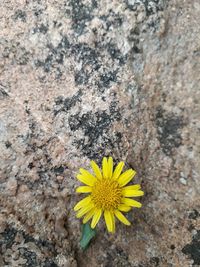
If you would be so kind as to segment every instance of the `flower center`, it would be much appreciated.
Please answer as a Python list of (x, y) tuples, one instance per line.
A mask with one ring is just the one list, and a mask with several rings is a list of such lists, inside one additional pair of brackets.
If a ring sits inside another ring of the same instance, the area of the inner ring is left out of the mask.
[(91, 197), (93, 201), (97, 208), (101, 208), (111, 210), (109, 209), (117, 208), (118, 204), (120, 204), (121, 196), (121, 189), (116, 181), (115, 181), (108, 179), (103, 179), (101, 180), (97, 180), (92, 189)]

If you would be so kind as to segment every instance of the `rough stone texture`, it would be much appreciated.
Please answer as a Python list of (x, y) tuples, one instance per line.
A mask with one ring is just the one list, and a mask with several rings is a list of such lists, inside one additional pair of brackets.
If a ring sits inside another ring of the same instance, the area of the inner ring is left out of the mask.
[[(0, 266), (55, 267), (95, 266), (110, 267), (143, 267), (200, 266), (200, 261), (200, 119), (200, 26), (200, 0), (99, 0), (69, 0), (65, 1), (35, 0), (4, 0), (0, 10), (0, 194)], [(99, 233), (95, 241), (85, 253), (79, 249), (80, 229), (80, 221), (76, 219), (72, 208), (78, 199), (73, 190), (78, 185), (75, 176), (80, 166), (88, 167), (90, 158), (100, 162), (103, 155), (112, 155), (116, 161), (122, 159), (137, 170), (136, 182), (141, 182), (146, 195), (142, 199), (143, 209), (131, 211), (128, 216), (133, 225), (128, 228), (118, 223), (116, 235), (106, 234), (103, 222), (98, 226)]]

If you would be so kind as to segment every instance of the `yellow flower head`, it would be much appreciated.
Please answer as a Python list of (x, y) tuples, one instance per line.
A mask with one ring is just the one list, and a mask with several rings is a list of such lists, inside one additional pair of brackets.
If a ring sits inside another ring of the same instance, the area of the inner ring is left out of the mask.
[(93, 170), (94, 174), (93, 175), (86, 170), (82, 168), (80, 170), (80, 174), (77, 175), (78, 180), (79, 180), (86, 185), (81, 186), (76, 189), (76, 193), (85, 193), (89, 194), (85, 198), (78, 202), (74, 208), (75, 211), (77, 211), (77, 218), (83, 217), (83, 223), (85, 223), (92, 219), (91, 224), (91, 228), (95, 228), (102, 214), (104, 214), (106, 225), (109, 232), (115, 232), (115, 217), (119, 219), (123, 223), (126, 225), (130, 225), (130, 223), (127, 219), (122, 212), (127, 212), (131, 210), (131, 207), (135, 207), (139, 208), (142, 206), (141, 203), (134, 200), (129, 197), (136, 197), (141, 196), (145, 193), (140, 190), (140, 184), (126, 186), (132, 179), (136, 173), (133, 169), (130, 169), (121, 174), (122, 170), (124, 166), (124, 162), (120, 162), (113, 172), (113, 161), (112, 156), (108, 158), (104, 157), (102, 163), (102, 172), (94, 161), (91, 161), (91, 166)]

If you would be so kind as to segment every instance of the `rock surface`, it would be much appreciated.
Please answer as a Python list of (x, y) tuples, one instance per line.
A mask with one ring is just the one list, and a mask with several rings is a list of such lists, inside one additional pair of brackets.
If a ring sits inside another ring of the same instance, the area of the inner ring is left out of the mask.
[[(200, 110), (200, 0), (114, 0), (78, 0), (56, 1), (4, 0), (0, 12), (0, 207), (0, 266), (55, 267), (95, 266), (110, 267), (114, 266), (135, 267), (174, 267), (200, 266), (200, 261)], [(80, 231), (80, 221), (76, 219), (72, 208), (78, 199), (73, 189), (78, 185), (75, 175), (80, 167), (89, 167), (89, 159), (94, 159), (99, 163), (104, 155), (112, 155), (116, 161), (123, 160), (137, 171), (136, 181), (141, 183), (145, 192), (142, 209), (131, 212), (128, 216), (133, 225), (127, 228), (119, 223), (115, 236), (104, 233), (105, 227), (103, 223), (99, 224), (97, 238), (86, 252), (82, 252), (79, 247)]]

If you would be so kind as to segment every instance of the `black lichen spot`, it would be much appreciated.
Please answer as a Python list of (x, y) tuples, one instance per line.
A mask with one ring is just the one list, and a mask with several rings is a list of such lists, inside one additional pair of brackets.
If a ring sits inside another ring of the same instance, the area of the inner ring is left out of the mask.
[(46, 259), (44, 263), (43, 262), (43, 267), (58, 267), (58, 266), (54, 261), (50, 259)]
[(11, 147), (12, 145), (12, 143), (8, 141), (7, 142), (6, 140), (5, 145), (7, 149)]
[(112, 82), (116, 82), (117, 80), (117, 72), (119, 71), (115, 70), (117, 71), (110, 71), (103, 73), (105, 74), (100, 75), (100, 78), (98, 82), (98, 88), (99, 88), (101, 92), (103, 92), (106, 90), (104, 89), (110, 87)]
[(62, 166), (58, 166), (60, 167), (54, 167), (53, 171), (57, 174), (62, 174), (64, 171), (64, 167)]
[(118, 13), (116, 13), (112, 10), (110, 9), (108, 14), (103, 15), (99, 17), (99, 18), (105, 23), (106, 27), (105, 29), (107, 33), (110, 29), (112, 31), (113, 28), (118, 28), (122, 25), (123, 21), (123, 17)]
[(48, 26), (47, 26), (42, 23), (42, 24), (39, 25), (33, 29), (33, 34), (38, 33), (46, 34), (48, 30)]
[(76, 85), (84, 85), (88, 83), (90, 77), (90, 73), (86, 70), (82, 69), (78, 71), (75, 71), (75, 73), (74, 77)]
[(2, 100), (7, 97), (10, 95), (6, 92), (6, 87), (1, 84), (0, 85), (0, 100)]
[(125, 252), (125, 251), (118, 247), (116, 249), (108, 250), (106, 254), (106, 259), (104, 261), (105, 267), (113, 267), (117, 266), (124, 267), (130, 267), (132, 266), (128, 259), (128, 255)]
[(19, 9), (17, 10), (16, 11), (14, 15), (13, 14), (13, 18), (16, 22), (16, 20), (21, 20), (22, 22), (26, 22), (26, 18), (27, 18), (26, 12)]
[(199, 212), (195, 209), (189, 214), (188, 218), (191, 219), (196, 220), (199, 216), (200, 218), (200, 216)]
[(31, 161), (28, 165), (29, 170), (30, 169), (33, 169), (34, 167), (33, 161), (32, 163)]
[(187, 255), (189, 255), (190, 258), (194, 261), (193, 264), (194, 265), (200, 265), (200, 230), (198, 230), (196, 234), (193, 236), (192, 241), (191, 243), (186, 245), (182, 250), (183, 253)]
[(150, 260), (150, 266), (151, 266), (154, 267), (152, 266), (158, 267), (159, 265), (159, 261), (160, 261), (158, 257), (152, 257)]
[(39, 266), (39, 264), (36, 253), (32, 251), (31, 251), (24, 247), (20, 247), (19, 250), (20, 256), (25, 259), (26, 259), (26, 263), (22, 265), (25, 267), (35, 267)]
[(89, 4), (88, 2), (87, 5), (84, 4), (82, 0), (70, 0), (69, 3), (69, 5), (71, 8), (72, 26), (76, 33), (80, 35), (83, 33), (85, 27), (87, 22), (92, 20), (93, 16), (93, 14), (92, 14), (95, 8), (97, 8), (97, 1), (95, 0), (91, 0)]
[(63, 112), (68, 112), (72, 107), (76, 105), (77, 102), (81, 102), (82, 91), (80, 89), (76, 94), (71, 97), (65, 98), (65, 100), (62, 96), (58, 97), (55, 101), (54, 113), (55, 117), (58, 113)]
[(126, 59), (127, 58), (123, 56), (121, 52), (116, 46), (116, 45), (112, 43), (108, 43), (107, 48), (107, 50), (112, 59), (113, 60), (117, 60), (120, 65), (126, 64), (125, 63)]
[(121, 140), (122, 136), (118, 132), (109, 137), (108, 130), (110, 129), (111, 125), (114, 121), (119, 121), (121, 118), (121, 114), (120, 112), (116, 102), (112, 102), (110, 109), (110, 113), (103, 111), (99, 111), (94, 113), (88, 112), (82, 115), (78, 113), (69, 117), (69, 124), (71, 131), (82, 130), (85, 137), (80, 139), (75, 140), (74, 143), (78, 149), (81, 149), (82, 153), (90, 158), (98, 158), (99, 153), (103, 153), (106, 147), (113, 148), (115, 143), (119, 144)]
[(131, 10), (136, 12), (137, 11), (142, 7), (143, 7), (145, 11), (147, 16), (153, 15), (159, 12), (159, 11), (163, 11), (164, 7), (164, 2), (166, 1), (160, 0), (145, 0), (135, 1), (132, 5), (129, 0), (125, 0), (125, 1), (127, 8)]
[(7, 249), (11, 247), (12, 247), (13, 243), (14, 243), (15, 237), (17, 233), (17, 230), (11, 227), (7, 227), (4, 231), (4, 232), (0, 234), (0, 245), (3, 246), (1, 245), (5, 244)]
[(17, 64), (20, 65), (26, 65), (28, 63), (29, 59), (29, 54), (31, 54), (27, 51), (26, 50), (24, 47), (18, 47), (16, 53), (15, 57), (16, 61)]
[[(49, 53), (45, 60), (43, 61), (39, 60), (39, 59), (35, 61), (35, 66), (38, 67), (43, 67), (44, 71), (46, 72), (50, 72), (52, 68), (56, 68), (55, 67), (54, 65), (58, 64), (62, 65), (64, 61), (64, 57), (68, 55), (69, 53), (70, 44), (68, 40), (67, 36), (63, 36), (63, 37), (60, 43), (59, 43), (57, 47), (54, 47), (50, 44), (48, 45)], [(59, 69), (56, 66), (57, 70)]]
[(84, 84), (84, 85), (88, 83), (89, 79), (95, 71), (98, 71), (102, 64), (101, 63), (101, 58), (98, 49), (94, 49), (88, 46), (87, 44), (83, 43), (78, 43), (80, 44), (76, 44), (71, 47), (71, 53), (74, 57), (77, 62), (82, 66), (81, 69), (77, 70), (75, 70), (75, 82), (77, 85)]
[(82, 64), (83, 66), (87, 66), (87, 65), (91, 66), (94, 70), (98, 70), (100, 68), (99, 59), (100, 54), (99, 53), (97, 50), (90, 47), (85, 43), (80, 43), (73, 45), (71, 51), (75, 58), (77, 62), (83, 63)]
[(175, 249), (175, 245), (172, 244), (170, 247), (171, 250), (174, 250)]
[(169, 156), (170, 156), (174, 148), (178, 148), (182, 143), (182, 139), (181, 137), (180, 130), (185, 124), (182, 117), (179, 117), (172, 113), (168, 114), (166, 114), (162, 107), (157, 108), (156, 117), (156, 121), (158, 137), (159, 140), (164, 153)]

